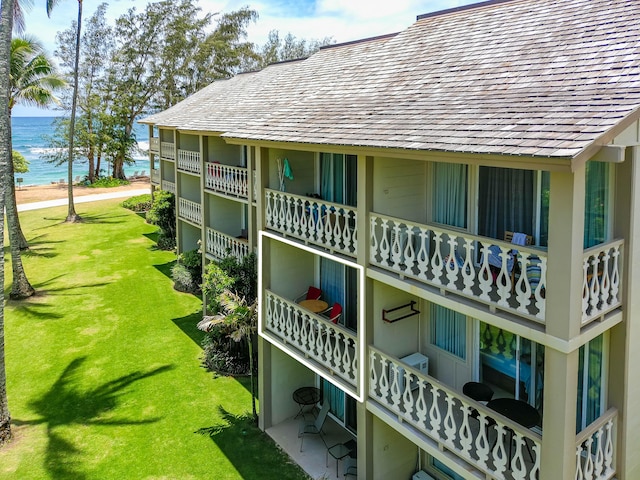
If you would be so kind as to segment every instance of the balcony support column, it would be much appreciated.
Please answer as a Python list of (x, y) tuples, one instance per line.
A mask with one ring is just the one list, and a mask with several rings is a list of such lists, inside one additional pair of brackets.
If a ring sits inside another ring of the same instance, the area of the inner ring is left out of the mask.
[[(574, 339), (580, 335), (582, 312), (582, 284), (583, 278), (582, 261), (584, 226), (585, 168), (581, 166), (574, 172), (550, 172), (549, 239), (546, 294), (546, 334), (568, 341)], [(543, 433), (540, 478), (574, 478), (576, 468), (575, 443), (578, 361), (578, 352), (577, 348), (566, 354), (547, 347), (545, 352)]]
[(621, 414), (617, 442), (616, 477), (621, 480), (640, 478), (640, 459), (637, 454), (640, 444), (640, 417), (636, 414), (640, 399), (640, 377), (637, 373), (637, 366), (640, 361), (640, 325), (637, 320), (640, 316), (640, 296), (636, 293), (640, 287), (640, 256), (636, 252), (636, 240), (640, 239), (640, 171), (640, 147), (628, 147), (625, 162), (616, 166), (614, 236), (625, 240), (624, 255), (625, 261), (622, 272), (624, 321), (613, 328), (610, 335), (609, 377), (609, 406), (617, 408)]

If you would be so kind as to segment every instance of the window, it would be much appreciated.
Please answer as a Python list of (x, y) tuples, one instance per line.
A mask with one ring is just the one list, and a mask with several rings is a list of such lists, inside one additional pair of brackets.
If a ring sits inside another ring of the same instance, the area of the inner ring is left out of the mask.
[(339, 421), (345, 425), (348, 429), (355, 433), (357, 432), (357, 406), (356, 401), (339, 388), (321, 377), (320, 385), (323, 401), (330, 401), (330, 408), (329, 412)]
[(462, 314), (436, 304), (431, 304), (430, 321), (430, 340), (432, 344), (464, 360), (466, 359), (466, 316)]
[(332, 202), (351, 206), (355, 206), (357, 202), (357, 156), (351, 155), (320, 153), (320, 176), (321, 180), (320, 191), (322, 199)]
[(579, 361), (577, 407), (577, 414), (576, 431), (579, 432), (585, 428), (604, 413), (605, 407), (605, 397), (604, 393), (606, 384), (604, 362), (605, 356), (604, 354), (606, 345), (604, 335), (602, 334), (580, 348), (579, 353)]
[(609, 183), (609, 164), (598, 162), (589, 162), (586, 164), (585, 187), (585, 204), (584, 247), (587, 248), (607, 241), (608, 233), (608, 209), (610, 192)]

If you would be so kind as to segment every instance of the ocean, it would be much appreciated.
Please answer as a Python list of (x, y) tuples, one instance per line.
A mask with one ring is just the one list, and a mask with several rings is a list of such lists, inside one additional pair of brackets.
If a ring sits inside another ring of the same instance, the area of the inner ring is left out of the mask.
[[(12, 137), (13, 149), (23, 154), (29, 162), (29, 172), (20, 174), (16, 173), (15, 177), (23, 179), (22, 185), (43, 185), (57, 182), (61, 179), (67, 179), (67, 163), (59, 166), (49, 163), (43, 155), (48, 151), (48, 146), (44, 137), (53, 134), (53, 125), (54, 117), (12, 117)], [(135, 163), (131, 165), (125, 165), (125, 174), (129, 176), (144, 171), (146, 175), (150, 174), (148, 154), (148, 126), (135, 123), (134, 127), (139, 151), (134, 154)], [(73, 175), (74, 179), (78, 176), (83, 179), (88, 173), (88, 166), (86, 161), (75, 161)], [(105, 169), (107, 165), (103, 160), (102, 164)]]

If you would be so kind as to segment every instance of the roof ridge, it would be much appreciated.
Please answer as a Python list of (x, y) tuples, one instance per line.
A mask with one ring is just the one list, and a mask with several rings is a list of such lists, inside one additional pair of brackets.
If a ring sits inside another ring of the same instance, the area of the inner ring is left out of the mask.
[(339, 43), (321, 46), (319, 49), (322, 50), (339, 47), (354, 45), (356, 44), (385, 39), (388, 38), (392, 38), (398, 35), (401, 32), (395, 32), (361, 39)]
[(514, 2), (518, 0), (487, 0), (480, 2), (446, 9), (419, 15), (416, 17), (416, 21), (418, 21), (427, 18), (435, 17), (448, 14), (453, 13), (479, 8), (505, 3)]

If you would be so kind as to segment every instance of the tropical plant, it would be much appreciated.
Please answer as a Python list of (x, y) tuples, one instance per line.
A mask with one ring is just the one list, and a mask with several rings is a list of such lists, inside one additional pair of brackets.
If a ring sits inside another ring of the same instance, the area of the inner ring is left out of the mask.
[[(9, 92), (10, 76), (11, 34), (13, 26), (13, 20), (14, 0), (1, 0), (0, 5), (0, 92)], [(4, 334), (4, 301), (0, 305), (0, 446), (9, 441), (12, 435), (11, 426), (11, 418), (7, 400)], [(4, 93), (0, 96), (0, 178), (4, 178), (8, 164), (12, 161), (11, 154), (11, 137), (8, 94)], [(0, 221), (0, 284), (4, 284), (4, 221)], [(0, 217), (4, 211), (5, 196), (0, 194)]]
[(256, 397), (255, 398), (254, 376), (254, 369), (253, 346), (254, 338), (257, 331), (257, 298), (248, 304), (246, 297), (240, 295), (226, 288), (219, 299), (221, 309), (216, 315), (210, 316), (206, 316), (198, 324), (199, 329), (207, 332), (218, 325), (224, 325), (228, 330), (228, 334), (229, 338), (237, 343), (245, 341), (248, 347), (249, 359), (249, 365), (252, 401), (252, 412), (254, 420), (257, 424)]
[(171, 250), (175, 248), (176, 244), (176, 233), (175, 194), (162, 190), (155, 191), (152, 205), (150, 209), (147, 213), (146, 219), (148, 223), (156, 225), (160, 228), (160, 233), (158, 237), (158, 248), (165, 250)]
[[(82, 8), (83, 3), (82, 0), (78, 0), (78, 12), (76, 28), (75, 58), (74, 61), (74, 75), (72, 104), (69, 131), (68, 162), (68, 213), (65, 221), (71, 223), (82, 221), (81, 217), (76, 213), (73, 198), (73, 169), (74, 147), (74, 135), (76, 116), (78, 89), (79, 63), (80, 54), (81, 34)], [(60, 0), (47, 0), (46, 5), (47, 14), (50, 16), (52, 9)]]
[(148, 211), (151, 207), (152, 203), (152, 198), (151, 194), (144, 194), (138, 195), (125, 200), (121, 204), (121, 206), (135, 212), (144, 212)]
[[(42, 45), (35, 39), (31, 37), (18, 37), (11, 40), (10, 75), (9, 111), (10, 118), (13, 107), (18, 104), (34, 105), (44, 107), (58, 101), (53, 92), (66, 86), (64, 79), (57, 74), (52, 62), (45, 53)], [(26, 298), (36, 293), (26, 277), (19, 251), (29, 248), (20, 225), (15, 196), (15, 166), (13, 161), (8, 164), (6, 176), (5, 198), (8, 229), (12, 262), (13, 282), (9, 298), (16, 299)]]

